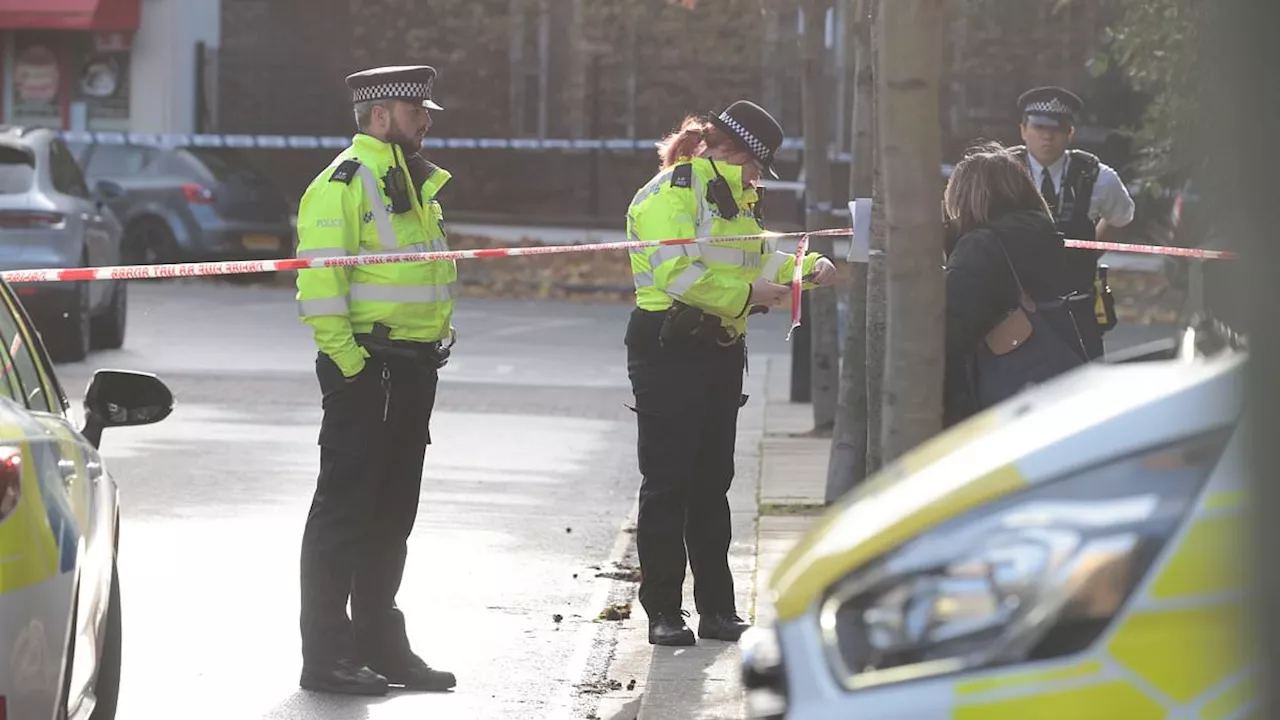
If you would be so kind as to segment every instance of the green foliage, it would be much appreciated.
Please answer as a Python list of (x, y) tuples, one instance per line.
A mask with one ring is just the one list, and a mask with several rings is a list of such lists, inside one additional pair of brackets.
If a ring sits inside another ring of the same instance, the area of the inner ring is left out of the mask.
[(1148, 97), (1150, 102), (1134, 137), (1141, 152), (1136, 168), (1148, 191), (1157, 193), (1167, 184), (1178, 183), (1195, 174), (1203, 167), (1202, 132), (1198, 106), (1200, 75), (1200, 35), (1213, 10), (1213, 3), (1202, 0), (1110, 0), (1120, 9), (1118, 22), (1105, 32), (1102, 49), (1089, 66), (1094, 75), (1102, 75), (1114, 64), (1118, 65), (1133, 88)]

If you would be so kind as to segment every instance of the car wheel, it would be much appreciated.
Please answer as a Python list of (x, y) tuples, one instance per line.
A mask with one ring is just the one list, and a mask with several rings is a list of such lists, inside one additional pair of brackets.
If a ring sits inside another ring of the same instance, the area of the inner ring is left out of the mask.
[(111, 584), (109, 600), (105, 621), (104, 643), (94, 686), (96, 701), (90, 720), (114, 720), (117, 711), (122, 663), (122, 617), (121, 598), (117, 562), (113, 559)]
[(91, 345), (96, 348), (115, 349), (121, 348), (124, 342), (127, 317), (127, 281), (117, 281), (108, 310), (100, 316), (92, 319), (91, 336)]
[(58, 362), (77, 362), (85, 359), (90, 349), (91, 341), (91, 314), (88, 281), (80, 281), (75, 283), (77, 287), (77, 296), (74, 302), (68, 307), (64, 317), (57, 320), (56, 331), (47, 334), (47, 348), (52, 359)]
[(122, 260), (127, 265), (140, 265), (177, 262), (177, 253), (176, 242), (171, 231), (164, 221), (154, 218), (147, 218), (135, 222), (126, 230), (122, 243)]

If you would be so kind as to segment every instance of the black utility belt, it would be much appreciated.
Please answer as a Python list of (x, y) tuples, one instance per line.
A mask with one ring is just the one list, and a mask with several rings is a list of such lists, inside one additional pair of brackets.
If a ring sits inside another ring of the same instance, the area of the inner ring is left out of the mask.
[(718, 317), (699, 308), (677, 301), (665, 312), (658, 339), (662, 345), (672, 347), (678, 346), (733, 347), (745, 344), (745, 333), (739, 334), (731, 328), (724, 327)]
[(400, 359), (426, 365), (435, 365), (449, 356), (450, 352), (441, 342), (420, 342), (384, 339), (370, 334), (356, 334), (354, 338), (356, 343), (368, 350), (372, 357), (383, 359)]

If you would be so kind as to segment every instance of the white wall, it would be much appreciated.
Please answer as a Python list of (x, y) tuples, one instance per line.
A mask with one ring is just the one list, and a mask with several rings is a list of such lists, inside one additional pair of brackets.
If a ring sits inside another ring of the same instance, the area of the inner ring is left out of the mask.
[(130, 86), (131, 130), (135, 132), (164, 133), (189, 133), (194, 131), (195, 91), (195, 43), (202, 41), (209, 47), (218, 47), (220, 39), (220, 0), (142, 0), (140, 27), (133, 37)]

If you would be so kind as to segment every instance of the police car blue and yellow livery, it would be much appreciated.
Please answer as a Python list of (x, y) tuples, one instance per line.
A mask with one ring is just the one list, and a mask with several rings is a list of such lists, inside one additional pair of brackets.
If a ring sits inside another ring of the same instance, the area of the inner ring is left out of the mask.
[(772, 618), (743, 640), (745, 676), (756, 718), (815, 720), (894, 718), (976, 720), (1040, 718), (1138, 720), (1247, 718), (1258, 709), (1254, 671), (1244, 636), (1244, 487), (1243, 354), (1233, 350), (1211, 357), (1088, 366), (978, 415), (900, 459), (832, 508), (789, 554), (770, 577), (764, 615)]
[[(762, 277), (779, 284), (791, 284), (795, 262), (794, 255), (777, 251), (777, 241), (769, 238), (733, 241), (650, 247), (631, 251), (630, 257), (638, 308), (649, 311), (665, 311), (676, 299), (717, 316), (733, 336), (745, 334), (751, 282)], [(763, 234), (759, 190), (743, 185), (742, 166), (719, 163), (703, 158), (685, 158), (655, 176), (635, 194), (627, 214), (628, 239), (645, 241)], [(732, 219), (708, 197), (708, 188), (718, 175), (726, 181), (736, 204)], [(802, 273), (810, 276), (820, 255), (812, 252), (804, 257)], [(804, 290), (815, 286), (806, 282)]]
[(106, 469), (97, 448), (102, 430), (107, 426), (148, 424), (162, 420), (172, 411), (172, 394), (157, 377), (122, 371), (97, 371), (86, 394), (86, 424), (80, 430), (72, 425), (69, 404), (28, 317), (6, 283), (0, 282), (0, 659), (0, 716), (7, 720), (47, 720), (51, 718), (110, 720), (114, 717), (119, 686), (122, 640), (120, 584), (116, 568), (119, 509), (117, 485)]

